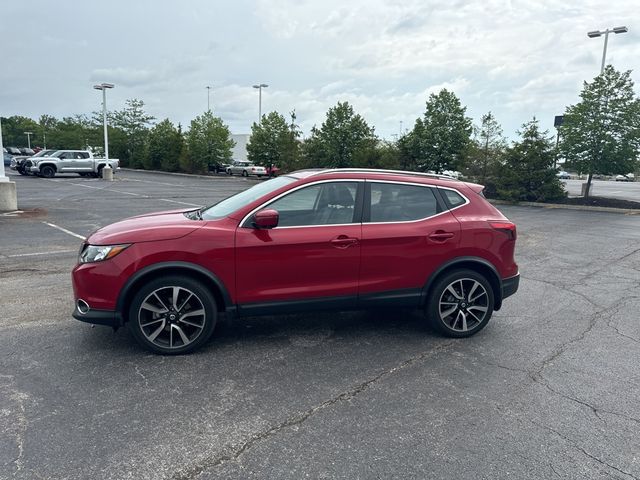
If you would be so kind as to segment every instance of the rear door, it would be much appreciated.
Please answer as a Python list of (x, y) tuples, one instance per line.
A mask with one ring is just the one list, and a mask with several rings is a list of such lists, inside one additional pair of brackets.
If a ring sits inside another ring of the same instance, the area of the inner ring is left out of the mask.
[(387, 181), (366, 181), (362, 235), (362, 260), (359, 289), (361, 305), (366, 306), (395, 299), (399, 303), (410, 305), (418, 304), (424, 286), (429, 276), (448, 258), (459, 243), (460, 235), (460, 226), (458, 221), (444, 206), (436, 188), (429, 185)]

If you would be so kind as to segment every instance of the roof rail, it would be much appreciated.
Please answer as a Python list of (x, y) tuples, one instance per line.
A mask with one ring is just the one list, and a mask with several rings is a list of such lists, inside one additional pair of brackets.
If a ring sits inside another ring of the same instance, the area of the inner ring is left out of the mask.
[(397, 175), (420, 176), (432, 178), (454, 180), (459, 180), (452, 176), (448, 175), (432, 173), (408, 171), (380, 169), (360, 168), (338, 168), (336, 169), (326, 169), (318, 171), (313, 175), (329, 173), (376, 173)]

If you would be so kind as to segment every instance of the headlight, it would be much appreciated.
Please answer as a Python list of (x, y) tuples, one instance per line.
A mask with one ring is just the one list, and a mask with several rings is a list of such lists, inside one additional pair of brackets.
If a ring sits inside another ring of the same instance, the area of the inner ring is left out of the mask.
[(79, 263), (92, 263), (107, 260), (114, 257), (131, 245), (127, 244), (123, 244), (121, 245), (99, 246), (87, 245), (80, 254), (79, 259)]

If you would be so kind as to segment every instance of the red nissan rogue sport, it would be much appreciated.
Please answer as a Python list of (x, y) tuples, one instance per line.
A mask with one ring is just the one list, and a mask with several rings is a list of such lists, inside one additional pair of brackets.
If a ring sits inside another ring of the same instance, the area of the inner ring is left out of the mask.
[(268, 180), (206, 208), (155, 213), (129, 218), (100, 229), (87, 238), (72, 274), (76, 305), (73, 315), (77, 320), (116, 327), (126, 324), (142, 346), (159, 353), (174, 354), (189, 352), (204, 344), (212, 334), (219, 312), (253, 315), (324, 309), (347, 309), (389, 306), (421, 308), (438, 331), (452, 337), (467, 337), (480, 331), (506, 298), (518, 291), (519, 269), (514, 260), (516, 226), (484, 199), (481, 186), (442, 176), (410, 172), (354, 169), (300, 171)]

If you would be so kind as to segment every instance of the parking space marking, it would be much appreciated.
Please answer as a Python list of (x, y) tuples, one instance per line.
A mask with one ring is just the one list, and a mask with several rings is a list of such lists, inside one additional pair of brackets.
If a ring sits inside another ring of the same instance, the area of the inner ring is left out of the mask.
[(78, 186), (86, 188), (101, 190), (107, 190), (105, 191), (120, 193), (133, 196), (145, 196), (137, 193), (128, 192), (112, 189), (108, 189), (105, 187), (96, 187), (88, 185), (73, 183), (71, 183), (71, 185)]
[(55, 254), (70, 253), (76, 253), (79, 251), (76, 249), (72, 250), (62, 250), (47, 252), (38, 252), (18, 254), (8, 255), (4, 256), (7, 258), (13, 258), (33, 256), (51, 255)]
[(42, 221), (42, 223), (75, 237), (80, 239), (82, 240), (86, 240), (86, 238), (85, 237), (59, 226), (45, 221)]
[(198, 205), (190, 203), (178, 201), (167, 199), (159, 199), (159, 201), (178, 204), (183, 205), (196, 207), (200, 207), (203, 205)]

